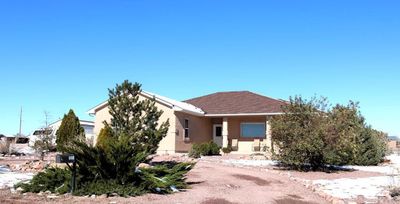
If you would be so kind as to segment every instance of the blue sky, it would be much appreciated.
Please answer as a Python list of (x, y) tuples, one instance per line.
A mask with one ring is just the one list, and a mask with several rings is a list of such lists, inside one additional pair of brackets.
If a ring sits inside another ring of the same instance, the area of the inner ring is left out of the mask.
[(28, 134), (35, 128), (42, 126), (44, 118), (43, 110), (50, 112), (53, 120), (59, 119), (71, 107), (81, 119), (91, 119), (85, 111), (107, 98), (107, 89), (126, 79), (143, 83), (143, 89), (176, 99), (181, 100), (218, 91), (248, 90), (269, 96), (284, 99), (297, 94), (307, 97), (317, 94), (328, 97), (332, 103), (345, 103), (349, 100), (359, 101), (362, 113), (373, 127), (400, 136), (400, 20), (400, 1), (276, 1), (235, 1), (231, 0), (189, 1), (130, 1), (126, 0), (116, 1), (37, 1), (5, 0), (0, 2), (0, 114), (0, 134), (14, 134), (18, 132), (19, 110), (23, 106), (23, 133)]

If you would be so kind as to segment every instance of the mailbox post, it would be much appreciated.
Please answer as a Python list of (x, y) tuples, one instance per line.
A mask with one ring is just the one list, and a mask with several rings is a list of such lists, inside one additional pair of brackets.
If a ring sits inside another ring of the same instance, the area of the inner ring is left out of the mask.
[[(57, 154), (56, 157), (56, 163), (66, 163), (68, 167), (69, 167), (72, 172), (71, 189), (71, 193), (73, 193), (75, 189), (76, 183), (76, 160), (75, 155), (71, 154)], [(68, 164), (71, 163), (73, 164), (72, 167)]]

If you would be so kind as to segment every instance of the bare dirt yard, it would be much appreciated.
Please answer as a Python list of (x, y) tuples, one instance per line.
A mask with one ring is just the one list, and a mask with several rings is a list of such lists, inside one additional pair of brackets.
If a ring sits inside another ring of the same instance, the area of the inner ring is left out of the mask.
[[(219, 204), (242, 203), (265, 203), (288, 204), (323, 203), (328, 202), (303, 185), (292, 180), (287, 176), (252, 168), (244, 168), (226, 165), (216, 162), (201, 159), (197, 163), (194, 169), (188, 173), (187, 178), (191, 188), (184, 191), (173, 194), (167, 195), (147, 194), (142, 196), (126, 198), (118, 197), (95, 196), (87, 197), (79, 197), (68, 195), (51, 195), (44, 193), (41, 195), (29, 193), (23, 194), (17, 193), (13, 193), (9, 190), (0, 190), (0, 203), (101, 203), (183, 203)], [(0, 164), (8, 163), (3, 160)], [(19, 158), (21, 162), (26, 162)]]
[(349, 166), (340, 171), (324, 172), (302, 172), (284, 169), (278, 166), (276, 161), (271, 161), (260, 155), (251, 156), (247, 155), (230, 155), (205, 157), (195, 160), (183, 155), (157, 156), (153, 159), (154, 162), (167, 161), (176, 161), (181, 162), (194, 161), (198, 164), (187, 174), (187, 180), (191, 188), (174, 194), (165, 195), (149, 194), (141, 196), (128, 198), (116, 197), (109, 197), (105, 195), (80, 197), (68, 195), (57, 195), (44, 192), (38, 194), (26, 193), (22, 194), (11, 188), (16, 182), (29, 180), (37, 172), (48, 166), (61, 165), (54, 163), (55, 154), (50, 154), (41, 162), (37, 156), (8, 156), (0, 157), (0, 203), (204, 203), (283, 203), (287, 204), (324, 203), (392, 203), (400, 202), (398, 198), (391, 198), (388, 193), (388, 186), (400, 186), (399, 172), (400, 156), (392, 155), (387, 157), (389, 162), (376, 166)]

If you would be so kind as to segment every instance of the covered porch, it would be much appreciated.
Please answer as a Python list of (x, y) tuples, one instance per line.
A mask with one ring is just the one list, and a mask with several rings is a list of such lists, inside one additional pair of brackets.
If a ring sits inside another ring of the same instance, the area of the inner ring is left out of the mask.
[(212, 127), (212, 135), (213, 141), (221, 147), (224, 148), (230, 147), (232, 149), (231, 153), (235, 154), (248, 154), (260, 152), (261, 153), (270, 153), (274, 151), (272, 138), (271, 137), (271, 127), (270, 123), (272, 116), (260, 115), (255, 116), (247, 115), (242, 116), (237, 116), (215, 117), (211, 119)]

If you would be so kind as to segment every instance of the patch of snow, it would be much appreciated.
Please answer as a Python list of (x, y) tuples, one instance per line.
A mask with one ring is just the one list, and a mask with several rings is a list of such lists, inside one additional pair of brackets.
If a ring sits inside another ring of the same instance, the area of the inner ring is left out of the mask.
[(392, 166), (386, 165), (384, 166), (344, 166), (344, 168), (346, 168), (363, 171), (375, 172), (384, 174), (388, 174), (392, 175), (393, 174), (397, 174), (399, 173), (398, 169)]
[(1, 165), (0, 168), (0, 174), (10, 172), (11, 170), (10, 171), (9, 167)]
[(233, 159), (229, 159), (227, 160), (223, 160), (224, 163), (231, 164), (235, 166), (261, 166), (270, 166), (277, 165), (278, 163), (277, 161), (269, 160), (253, 160)]
[(391, 163), (395, 165), (396, 166), (400, 166), (400, 155), (396, 154), (392, 154), (388, 156), (386, 156), (386, 159), (389, 159)]
[(317, 186), (317, 188), (321, 190), (325, 193), (335, 197), (347, 199), (355, 199), (358, 195), (362, 195), (368, 199), (375, 199), (379, 196), (383, 196), (388, 187), (393, 185), (400, 184), (400, 180), (398, 177), (384, 176), (377, 176), (379, 177), (374, 177), (351, 179), (347, 178), (331, 180), (314, 180), (313, 184)]
[(10, 147), (10, 151), (14, 153), (17, 153), (27, 155), (31, 155), (35, 154), (35, 150), (27, 144), (11, 144)]
[(20, 183), (18, 182), (23, 182), (31, 180), (34, 175), (33, 173), (24, 173), (12, 172), (8, 167), (4, 166), (0, 166), (0, 189), (11, 188), (13, 188), (15, 184)]
[(343, 166), (344, 168), (348, 168), (363, 171), (377, 172), (379, 173), (386, 174), (385, 176), (381, 176), (362, 178), (350, 179), (352, 178), (347, 178), (331, 180), (316, 180), (312, 181), (314, 185), (316, 185), (318, 189), (322, 190), (323, 192), (335, 197), (347, 199), (355, 199), (358, 195), (362, 195), (368, 199), (375, 199), (379, 196), (384, 196), (390, 186), (400, 186), (400, 155), (393, 154), (385, 157), (391, 161), (387, 164), (376, 166)]
[(390, 175), (399, 174), (400, 174), (400, 156), (396, 154), (393, 154), (388, 156), (385, 158), (391, 161), (389, 162), (391, 163), (377, 166), (353, 166), (351, 165), (347, 166), (343, 166), (344, 168), (348, 168), (357, 170), (364, 171), (376, 172)]

